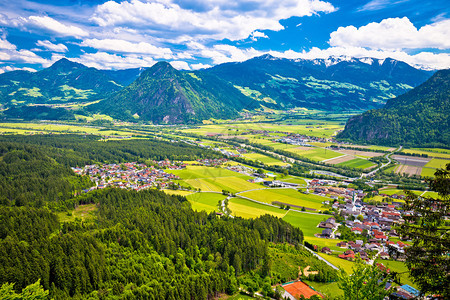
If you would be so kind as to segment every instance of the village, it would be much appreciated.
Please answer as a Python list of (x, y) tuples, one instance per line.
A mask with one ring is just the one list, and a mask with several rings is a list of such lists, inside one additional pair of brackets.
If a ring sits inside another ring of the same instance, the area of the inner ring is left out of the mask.
[(173, 180), (181, 179), (177, 176), (166, 172), (162, 169), (177, 170), (186, 168), (185, 164), (181, 162), (174, 162), (167, 160), (161, 161), (153, 161), (151, 166), (142, 163), (130, 162), (119, 164), (87, 165), (82, 168), (72, 168), (75, 174), (84, 175), (88, 175), (91, 181), (95, 182), (95, 186), (82, 191), (86, 193), (95, 189), (103, 189), (109, 187), (114, 187), (137, 190), (137, 191), (150, 188), (158, 188), (163, 189), (169, 187)]

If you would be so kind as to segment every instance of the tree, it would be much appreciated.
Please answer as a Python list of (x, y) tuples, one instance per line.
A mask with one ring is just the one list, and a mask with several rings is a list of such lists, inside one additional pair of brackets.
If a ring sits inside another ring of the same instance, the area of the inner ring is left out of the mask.
[(404, 216), (405, 222), (397, 228), (402, 237), (410, 239), (413, 244), (405, 250), (406, 259), (406, 263), (414, 280), (420, 288), (422, 293), (428, 292), (439, 294), (445, 298), (450, 297), (450, 258), (448, 254), (450, 253), (450, 229), (445, 226), (445, 217), (449, 215), (450, 211), (450, 164), (447, 164), (445, 169), (438, 169), (435, 173), (435, 178), (428, 180), (430, 189), (438, 193), (438, 197), (424, 196), (418, 196), (409, 191), (406, 191), (407, 195), (404, 206), (405, 211), (410, 211), (411, 213)]
[(362, 300), (381, 300), (385, 297), (390, 294), (390, 291), (384, 289), (389, 278), (388, 274), (380, 269), (376, 264), (372, 265), (368, 265), (360, 259), (357, 259), (353, 268), (353, 275), (348, 275), (345, 271), (341, 270), (338, 283), (339, 288), (343, 290), (345, 299)]
[(3, 284), (0, 288), (0, 299), (6, 299), (29, 300), (34, 300), (47, 299), (49, 292), (44, 290), (40, 283), (40, 279), (36, 283), (29, 285), (23, 289), (21, 293), (17, 294), (14, 290), (14, 283), (7, 283)]

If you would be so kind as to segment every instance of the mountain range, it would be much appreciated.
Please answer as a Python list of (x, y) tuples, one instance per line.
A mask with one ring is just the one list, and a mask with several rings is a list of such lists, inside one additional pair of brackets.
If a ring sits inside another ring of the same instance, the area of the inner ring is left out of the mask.
[(57, 105), (82, 102), (93, 103), (78, 111), (79, 114), (104, 113), (120, 120), (141, 120), (156, 123), (170, 123), (197, 122), (211, 118), (235, 118), (240, 112), (264, 107), (283, 110), (298, 107), (331, 111), (363, 110), (382, 107), (387, 100), (403, 93), (419, 85), (431, 76), (431, 72), (414, 68), (405, 63), (391, 59), (356, 58), (342, 57), (312, 60), (276, 58), (268, 54), (242, 62), (227, 63), (196, 71), (178, 71), (163, 61), (148, 69), (138, 68), (123, 70), (98, 70), (64, 59), (58, 61), (50, 67), (34, 73), (23, 71), (13, 71), (0, 75), (0, 102), (5, 116), (17, 118), (58, 119), (61, 114), (65, 120), (73, 117), (73, 111), (54, 110)]
[(337, 138), (372, 144), (393, 145), (438, 146), (443, 146), (448, 147), (450, 144), (450, 69), (437, 71), (431, 78), (416, 88), (402, 95), (388, 101), (382, 109), (370, 110), (360, 115), (355, 116), (349, 119), (345, 127), (344, 131), (339, 134)]

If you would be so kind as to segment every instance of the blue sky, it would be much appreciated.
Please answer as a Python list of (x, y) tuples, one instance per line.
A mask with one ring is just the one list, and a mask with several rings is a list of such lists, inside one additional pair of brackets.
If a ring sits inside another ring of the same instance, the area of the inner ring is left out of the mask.
[(225, 0), (128, 0), (124, 1), (80, 0), (37, 1), (17, 0), (0, 0), (0, 73), (18, 69), (38, 70), (49, 66), (59, 59), (65, 57), (88, 66), (104, 69), (120, 69), (136, 67), (148, 67), (161, 60), (170, 61), (175, 68), (193, 70), (226, 62), (241, 61), (267, 53), (278, 57), (311, 59), (344, 56), (385, 58), (391, 57), (425, 69), (437, 69), (450, 68), (450, 7), (447, 0), (378, 0), (364, 1), (340, 0), (245, 0), (241, 1)]

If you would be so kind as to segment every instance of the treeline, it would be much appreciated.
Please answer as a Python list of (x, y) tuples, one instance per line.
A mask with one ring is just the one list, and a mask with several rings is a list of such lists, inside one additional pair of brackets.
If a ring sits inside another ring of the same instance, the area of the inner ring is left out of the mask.
[(303, 234), (299, 229), (277, 218), (268, 215), (252, 220), (221, 218), (213, 214), (193, 211), (184, 197), (167, 195), (154, 189), (139, 192), (114, 189), (107, 189), (83, 195), (83, 201), (97, 203), (97, 222), (91, 223), (76, 222), (60, 224), (54, 214), (44, 209), (25, 207), (0, 207), (0, 283), (13, 282), (17, 291), (40, 279), (44, 288), (50, 291), (50, 296), (56, 299), (90, 296), (94, 299), (113, 297), (128, 299), (205, 299), (223, 292), (234, 293), (238, 288), (238, 276), (250, 271), (256, 272), (263, 278), (271, 274), (271, 258), (268, 247), (269, 242), (299, 245), (303, 242)]
[(4, 142), (13, 142), (22, 144), (36, 145), (47, 155), (56, 160), (58, 163), (69, 166), (83, 166), (87, 164), (100, 162), (105, 163), (115, 163), (136, 161), (137, 162), (143, 162), (148, 159), (157, 160), (195, 160), (201, 158), (218, 158), (224, 156), (214, 151), (200, 148), (184, 143), (173, 143), (152, 138), (121, 140), (115, 140), (101, 141), (101, 136), (88, 135), (84, 136), (72, 134), (65, 135), (40, 135), (26, 136), (20, 135), (0, 136), (0, 144)]

